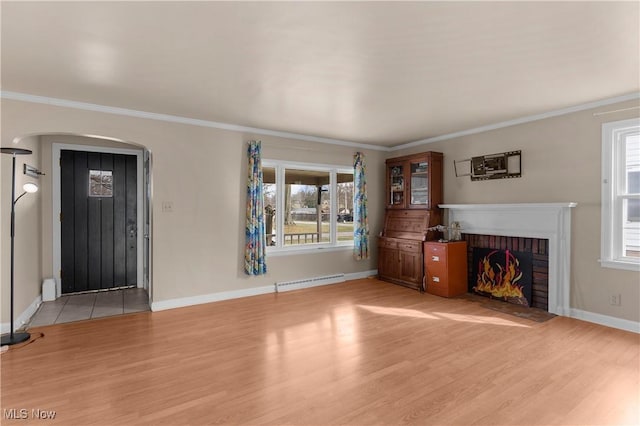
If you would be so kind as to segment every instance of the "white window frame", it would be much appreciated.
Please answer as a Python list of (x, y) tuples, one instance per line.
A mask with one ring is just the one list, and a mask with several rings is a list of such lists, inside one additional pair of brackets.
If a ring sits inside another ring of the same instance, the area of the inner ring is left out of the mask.
[(623, 200), (631, 197), (622, 193), (625, 181), (625, 141), (626, 137), (640, 132), (640, 118), (607, 123), (602, 124), (602, 178), (601, 235), (601, 257), (600, 262), (603, 267), (636, 271), (640, 271), (640, 258), (624, 256), (623, 241)]
[[(272, 256), (300, 254), (316, 251), (329, 251), (353, 249), (353, 240), (347, 241), (337, 241), (337, 232), (338, 203), (337, 196), (337, 173), (354, 174), (353, 168), (343, 166), (275, 160), (262, 159), (262, 168), (275, 168), (276, 186), (276, 246), (267, 246), (266, 251), (267, 255)], [(330, 231), (330, 243), (299, 244), (286, 246), (282, 245), (284, 230), (284, 210), (285, 169), (320, 171), (329, 173), (330, 178), (329, 189), (331, 214)]]

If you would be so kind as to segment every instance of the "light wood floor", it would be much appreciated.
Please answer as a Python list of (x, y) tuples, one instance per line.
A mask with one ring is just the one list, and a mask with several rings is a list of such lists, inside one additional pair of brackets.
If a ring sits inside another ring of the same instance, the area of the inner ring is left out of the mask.
[[(370, 279), (304, 290), (246, 298), (154, 313), (147, 312), (96, 320), (30, 329), (32, 333), (44, 332), (44, 337), (24, 347), (13, 347), (1, 356), (3, 424), (28, 424), (23, 420), (6, 420), (6, 409), (27, 409), (30, 421), (40, 424), (90, 425), (179, 424), (516, 424), (640, 424), (640, 335), (561, 317), (540, 324), (489, 310), (467, 300), (444, 299)], [(54, 421), (33, 420), (31, 409), (57, 412)]]

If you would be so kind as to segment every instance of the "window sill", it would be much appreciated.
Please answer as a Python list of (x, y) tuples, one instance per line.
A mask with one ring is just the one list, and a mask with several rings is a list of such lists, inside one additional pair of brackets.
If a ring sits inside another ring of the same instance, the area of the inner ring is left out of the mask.
[(310, 254), (316, 254), (322, 252), (329, 252), (353, 250), (353, 244), (348, 245), (329, 246), (313, 247), (307, 247), (301, 248), (297, 247), (293, 248), (288, 248), (272, 250), (271, 251), (268, 247), (266, 253), (267, 257), (275, 257), (291, 255)]
[(627, 261), (619, 260), (599, 260), (601, 267), (608, 268), (625, 270), (636, 271), (640, 271), (640, 263), (638, 262)]

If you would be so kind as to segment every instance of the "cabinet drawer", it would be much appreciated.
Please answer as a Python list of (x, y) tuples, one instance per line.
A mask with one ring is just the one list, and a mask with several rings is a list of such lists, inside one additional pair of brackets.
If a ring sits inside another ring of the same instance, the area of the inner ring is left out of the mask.
[(425, 268), (446, 268), (447, 262), (447, 258), (443, 256), (436, 254), (429, 254), (425, 253), (424, 258)]
[(447, 252), (445, 244), (434, 244), (426, 243), (425, 246), (425, 258), (427, 261), (440, 262), (444, 262), (446, 258)]
[(420, 250), (421, 242), (405, 241), (403, 241), (398, 243), (398, 249), (405, 251), (418, 252), (419, 254)]
[(378, 242), (378, 247), (385, 248), (393, 249), (397, 249), (398, 247), (398, 243), (396, 240), (384, 239), (379, 239)]
[(436, 272), (429, 270), (426, 275), (426, 282), (427, 286), (431, 285), (441, 287), (448, 288), (449, 282), (448, 277), (446, 273), (442, 273)]
[(426, 293), (432, 294), (443, 297), (450, 297), (450, 292), (448, 284), (446, 283), (430, 281), (430, 277), (427, 277), (426, 288)]
[(448, 270), (444, 261), (440, 262), (433, 262), (427, 261), (425, 264), (425, 273), (428, 274), (441, 277), (446, 277), (449, 275)]

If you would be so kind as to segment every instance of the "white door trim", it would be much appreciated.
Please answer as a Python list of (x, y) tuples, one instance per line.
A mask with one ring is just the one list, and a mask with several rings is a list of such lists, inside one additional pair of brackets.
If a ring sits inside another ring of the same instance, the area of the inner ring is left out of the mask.
[(143, 212), (144, 208), (143, 191), (143, 177), (144, 173), (143, 164), (143, 150), (114, 148), (60, 143), (52, 143), (52, 217), (53, 245), (52, 249), (53, 257), (53, 271), (57, 289), (56, 290), (58, 298), (61, 294), (61, 279), (60, 275), (61, 265), (61, 224), (59, 218), (61, 210), (61, 193), (60, 158), (61, 150), (67, 150), (119, 154), (132, 155), (136, 155), (137, 173), (137, 201), (138, 205), (137, 212), (137, 287), (142, 289), (144, 285), (143, 272), (143, 239), (144, 229)]

